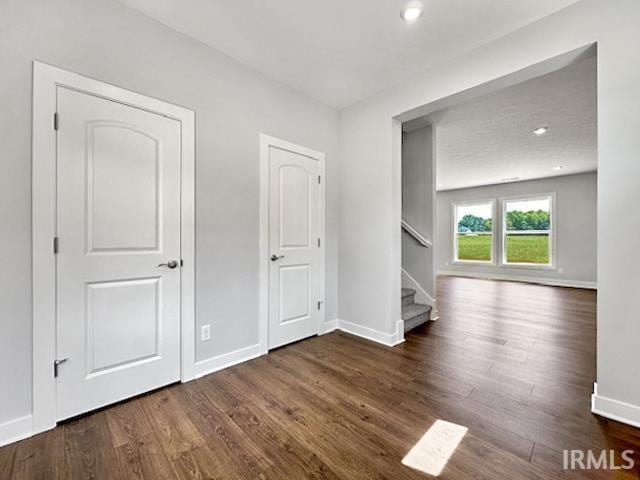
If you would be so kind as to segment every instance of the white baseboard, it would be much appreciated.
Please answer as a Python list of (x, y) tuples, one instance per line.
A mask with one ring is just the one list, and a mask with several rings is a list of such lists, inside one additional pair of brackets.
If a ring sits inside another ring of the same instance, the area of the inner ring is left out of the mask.
[(488, 273), (482, 273), (465, 271), (449, 270), (438, 270), (436, 274), (446, 276), (454, 276), (474, 278), (485, 279), (510, 281), (564, 287), (591, 289), (597, 289), (597, 283), (577, 280), (549, 278), (540, 278), (536, 277), (512, 275)]
[(207, 359), (196, 363), (195, 366), (195, 378), (198, 378), (232, 366), (258, 357), (264, 354), (260, 344), (256, 344), (251, 346), (242, 348), (228, 353)]
[(592, 395), (592, 413), (605, 417), (609, 419), (630, 425), (635, 427), (640, 428), (640, 406), (633, 405), (628, 403), (602, 396), (598, 394), (597, 384), (594, 384), (594, 392)]
[(0, 447), (16, 442), (29, 437), (33, 435), (33, 429), (32, 415), (27, 415), (22, 417), (12, 420), (0, 424)]
[(403, 268), (401, 269), (402, 279), (402, 287), (406, 288), (410, 288), (416, 291), (416, 299), (417, 303), (425, 304), (434, 307), (437, 301), (418, 283), (418, 281)]
[(343, 320), (336, 320), (332, 321), (333, 328), (322, 333), (323, 334), (338, 330), (366, 339), (390, 347), (398, 345), (404, 342), (404, 324), (402, 320), (399, 320), (396, 325), (396, 332), (393, 334), (386, 333), (357, 324)]

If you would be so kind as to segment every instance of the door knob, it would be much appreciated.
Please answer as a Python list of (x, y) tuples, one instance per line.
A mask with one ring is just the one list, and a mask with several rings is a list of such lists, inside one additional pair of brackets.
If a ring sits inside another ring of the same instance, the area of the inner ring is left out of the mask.
[(284, 258), (284, 255), (276, 256), (278, 255), (273, 254), (270, 258), (272, 262), (274, 262), (283, 258)]
[(170, 261), (166, 263), (162, 263), (157, 266), (160, 267), (167, 267), (170, 269), (174, 269), (178, 266), (178, 262), (175, 260), (170, 260)]

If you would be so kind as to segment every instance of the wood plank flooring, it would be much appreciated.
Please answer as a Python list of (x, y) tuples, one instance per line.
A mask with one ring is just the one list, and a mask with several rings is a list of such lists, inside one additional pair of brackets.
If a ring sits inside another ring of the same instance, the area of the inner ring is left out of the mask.
[(405, 344), (390, 349), (339, 332), (289, 345), (263, 357), (186, 384), (171, 386), (66, 423), (49, 432), (0, 449), (0, 479), (226, 479), (423, 479), (429, 477), (403, 466), (400, 460), (437, 418), (465, 425), (470, 429), (440, 478), (458, 480), (475, 479), (640, 478), (638, 466), (632, 471), (562, 471), (563, 449), (614, 449), (619, 462), (621, 450), (634, 449), (636, 462), (640, 467), (640, 431), (590, 414), (590, 395), (595, 375), (596, 294), (592, 291), (448, 277), (438, 281), (440, 319), (408, 334)]

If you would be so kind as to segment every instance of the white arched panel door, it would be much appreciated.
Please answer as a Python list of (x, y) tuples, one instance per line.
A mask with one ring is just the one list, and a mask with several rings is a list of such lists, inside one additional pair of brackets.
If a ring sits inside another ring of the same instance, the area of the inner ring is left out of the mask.
[(57, 176), (57, 234), (60, 246), (57, 256), (57, 360), (65, 362), (57, 365), (57, 418), (65, 419), (179, 380), (181, 363), (180, 266), (180, 205), (181, 133), (180, 122), (157, 114), (66, 88), (58, 87)]
[(322, 305), (321, 298), (322, 259), (321, 250), (321, 225), (320, 164), (319, 160), (294, 151), (269, 145), (269, 344), (269, 348), (275, 348), (317, 334)]

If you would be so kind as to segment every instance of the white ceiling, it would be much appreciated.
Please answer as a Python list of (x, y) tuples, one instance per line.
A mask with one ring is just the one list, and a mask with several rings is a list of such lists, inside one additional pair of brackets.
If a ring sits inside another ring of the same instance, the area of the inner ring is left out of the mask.
[[(442, 190), (551, 177), (597, 170), (597, 148), (596, 59), (591, 57), (552, 73), (440, 111), (404, 125), (406, 131), (413, 130), (429, 121), (434, 125), (435, 133), (437, 168), (437, 189)], [(548, 134), (535, 136), (532, 130), (540, 126), (549, 126)], [(561, 170), (553, 170), (558, 165), (564, 166)]]
[(515, 30), (576, 2), (578, 0), (424, 0), (426, 10), (422, 17), (410, 24), (401, 20), (399, 12), (405, 1), (401, 0), (119, 0), (125, 4), (187, 35), (199, 40), (272, 78), (333, 107), (342, 108), (386, 88), (424, 73), (431, 67)]

